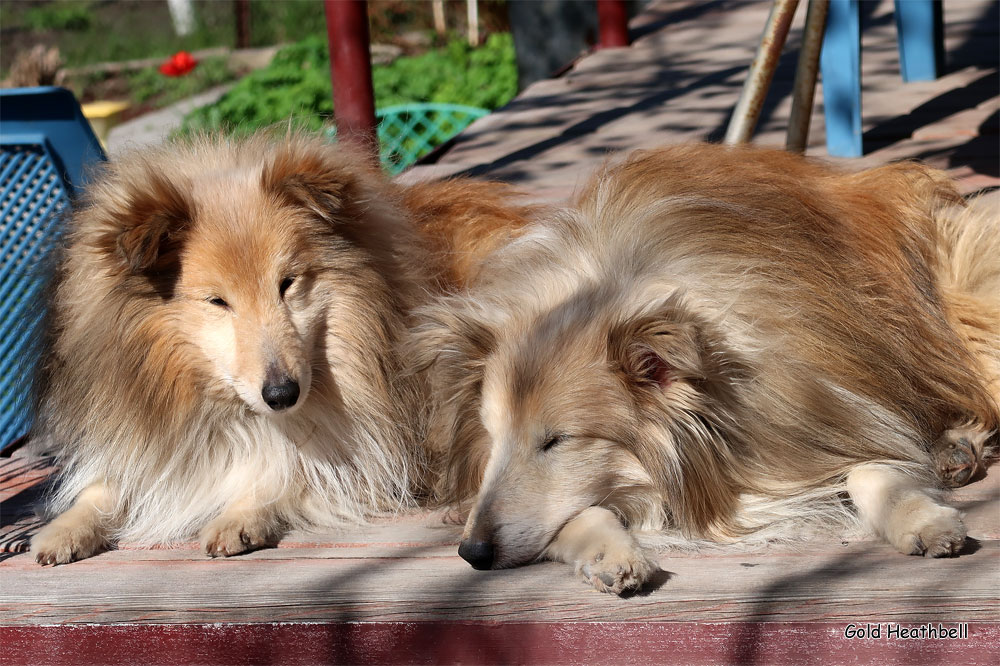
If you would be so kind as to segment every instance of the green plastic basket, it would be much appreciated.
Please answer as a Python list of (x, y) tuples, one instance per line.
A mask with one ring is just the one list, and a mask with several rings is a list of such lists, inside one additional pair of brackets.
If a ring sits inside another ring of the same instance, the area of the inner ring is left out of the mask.
[[(387, 107), (376, 111), (381, 164), (390, 174), (396, 175), (438, 146), (451, 139), (474, 121), (488, 114), (488, 109), (443, 103), (421, 103)], [(327, 134), (332, 137), (336, 136), (336, 128), (331, 128)]]

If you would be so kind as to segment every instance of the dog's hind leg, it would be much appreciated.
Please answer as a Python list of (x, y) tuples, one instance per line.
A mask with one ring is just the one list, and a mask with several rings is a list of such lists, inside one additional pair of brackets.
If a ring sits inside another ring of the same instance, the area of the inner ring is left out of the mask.
[(890, 465), (873, 463), (859, 466), (851, 471), (847, 478), (847, 489), (863, 520), (899, 551), (906, 554), (940, 557), (956, 555), (964, 544), (967, 532), (959, 510), (940, 503), (933, 495), (933, 490), (925, 483)]
[(280, 539), (284, 531), (284, 527), (272, 508), (264, 508), (251, 498), (245, 498), (232, 504), (201, 530), (199, 539), (202, 550), (211, 557), (227, 557), (248, 551), (275, 545)]
[(590, 507), (568, 522), (545, 551), (546, 558), (571, 564), (577, 574), (599, 591), (620, 594), (625, 591), (639, 588), (659, 567), (648, 557), (632, 535), (612, 511), (600, 507)]
[(108, 549), (118, 510), (115, 494), (109, 486), (103, 483), (94, 483), (84, 489), (69, 509), (59, 515), (44, 527), (32, 538), (30, 550), (35, 553), (35, 560), (43, 565), (63, 564), (90, 557)]

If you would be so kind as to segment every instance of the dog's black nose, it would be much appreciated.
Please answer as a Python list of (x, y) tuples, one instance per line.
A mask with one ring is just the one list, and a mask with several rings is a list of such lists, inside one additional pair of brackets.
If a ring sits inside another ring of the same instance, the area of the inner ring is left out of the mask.
[(461, 557), (471, 564), (474, 569), (481, 570), (491, 569), (494, 558), (494, 549), (491, 543), (481, 541), (463, 540), (460, 544), (458, 552)]
[(266, 383), (263, 388), (261, 394), (266, 404), (274, 411), (280, 411), (295, 405), (300, 393), (298, 382), (286, 377), (274, 383)]

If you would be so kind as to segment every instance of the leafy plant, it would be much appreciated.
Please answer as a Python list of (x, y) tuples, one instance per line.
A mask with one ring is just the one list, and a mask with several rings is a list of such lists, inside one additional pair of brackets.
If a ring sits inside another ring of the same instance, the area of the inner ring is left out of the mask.
[(507, 33), (494, 33), (481, 48), (472, 48), (465, 41), (453, 40), (443, 49), (408, 58), (400, 58), (387, 66), (373, 69), (373, 76), (376, 102), (380, 107), (413, 102), (433, 102), (452, 103), (491, 109), (495, 109), (509, 101), (517, 93), (517, 76), (512, 37)]
[[(278, 51), (268, 67), (248, 75), (214, 104), (197, 109), (185, 118), (181, 133), (218, 129), (242, 133), (289, 120), (306, 129), (318, 130), (331, 118), (333, 109), (327, 42), (324, 37), (314, 36)], [(419, 102), (443, 102), (493, 109), (503, 105), (517, 93), (517, 80), (512, 39), (508, 33), (495, 33), (480, 48), (473, 48), (456, 39), (444, 48), (417, 56), (399, 58), (389, 64), (372, 68), (376, 105), (380, 107)]]
[(209, 130), (224, 128), (230, 131), (247, 132), (293, 117), (305, 119), (305, 128), (319, 129), (332, 112), (331, 86), (329, 76), (329, 61), (324, 40), (316, 35), (280, 50), (267, 68), (256, 71), (245, 77), (216, 103), (197, 109), (184, 118), (182, 132)]

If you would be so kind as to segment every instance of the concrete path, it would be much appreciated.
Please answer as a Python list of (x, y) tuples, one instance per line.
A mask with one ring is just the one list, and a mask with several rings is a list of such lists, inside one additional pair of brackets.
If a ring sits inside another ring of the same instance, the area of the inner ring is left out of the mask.
[(127, 149), (156, 145), (166, 139), (175, 129), (179, 128), (186, 114), (199, 107), (213, 103), (229, 90), (233, 84), (224, 84), (210, 89), (157, 111), (146, 114), (112, 128), (107, 139), (107, 150), (111, 158)]

